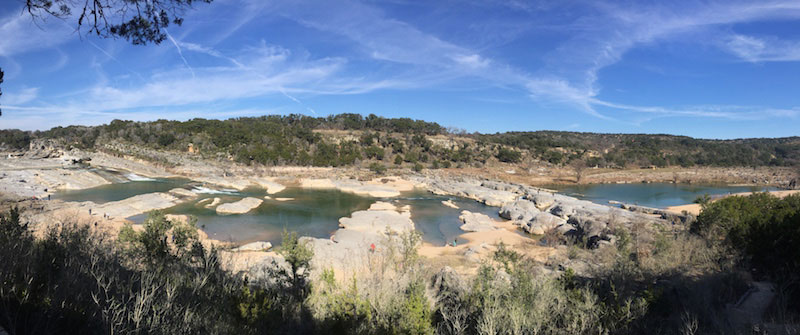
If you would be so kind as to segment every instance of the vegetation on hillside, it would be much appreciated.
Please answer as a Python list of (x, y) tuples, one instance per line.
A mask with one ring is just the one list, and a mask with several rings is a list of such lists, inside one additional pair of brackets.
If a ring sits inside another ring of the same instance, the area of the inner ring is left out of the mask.
[[(341, 114), (322, 118), (299, 115), (279, 115), (221, 120), (193, 119), (185, 122), (160, 120), (149, 122), (139, 122), (115, 120), (109, 124), (93, 127), (74, 126), (58, 127), (43, 132), (25, 132), (17, 130), (0, 130), (0, 148), (20, 150), (27, 147), (31, 140), (39, 138), (56, 139), (68, 146), (86, 149), (108, 150), (109, 144), (119, 142), (162, 150), (186, 151), (189, 145), (203, 154), (231, 155), (237, 161), (248, 164), (333, 166), (368, 165), (377, 162), (391, 162), (433, 168), (484, 164), (491, 160), (514, 164), (534, 160), (560, 165), (616, 168), (680, 166), (686, 167), (697, 166), (800, 166), (800, 138), (721, 140), (706, 140), (666, 135), (604, 134), (543, 131), (535, 132), (515, 132), (482, 135), (451, 131), (435, 123), (405, 118), (384, 118), (373, 115)], [(445, 135), (433, 142), (434, 135)]]

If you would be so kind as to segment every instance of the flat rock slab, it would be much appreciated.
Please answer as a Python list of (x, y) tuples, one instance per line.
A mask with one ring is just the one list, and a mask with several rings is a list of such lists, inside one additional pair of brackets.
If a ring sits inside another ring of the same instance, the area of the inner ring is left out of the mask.
[(248, 212), (256, 208), (262, 204), (263, 200), (256, 198), (252, 197), (248, 197), (243, 199), (236, 202), (223, 204), (216, 207), (217, 214), (243, 214)]
[(250, 251), (262, 251), (267, 250), (272, 248), (272, 244), (269, 242), (261, 241), (257, 241), (259, 242), (254, 242), (246, 244), (236, 248), (235, 248), (231, 250), (235, 252)]
[(118, 201), (105, 203), (106, 204), (92, 206), (91, 203), (80, 206), (86, 208), (91, 209), (93, 214), (98, 215), (107, 214), (112, 217), (119, 217), (124, 218), (154, 210), (158, 210), (172, 207), (182, 202), (179, 198), (167, 193), (158, 192), (139, 195)]
[(398, 212), (394, 210), (372, 210), (354, 212), (350, 217), (346, 217), (339, 219), (340, 227), (344, 228), (348, 230), (365, 232), (382, 233), (388, 230), (400, 233), (414, 230), (414, 224), (410, 217), (410, 212)]
[(343, 192), (352, 193), (357, 195), (381, 198), (386, 197), (395, 197), (400, 195), (400, 191), (396, 188), (387, 183), (386, 185), (372, 183), (368, 183), (352, 180), (311, 179), (302, 179), (300, 182), (301, 187), (315, 189), (337, 189)]
[(469, 211), (463, 210), (459, 218), (464, 224), (460, 226), (460, 230), (461, 229), (468, 232), (475, 232), (496, 230), (500, 228), (495, 227), (495, 221), (493, 220), (487, 215), (479, 213), (474, 213)]

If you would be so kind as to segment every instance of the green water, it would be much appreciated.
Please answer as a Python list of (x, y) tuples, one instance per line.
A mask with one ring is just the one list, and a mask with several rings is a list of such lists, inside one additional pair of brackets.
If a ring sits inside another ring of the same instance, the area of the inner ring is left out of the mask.
[[(311, 190), (296, 188), (289, 188), (281, 192), (270, 196), (275, 197), (295, 198), (288, 201), (266, 200), (259, 207), (248, 213), (236, 215), (217, 215), (215, 210), (203, 207), (207, 202), (199, 205), (194, 201), (176, 206), (164, 212), (174, 214), (188, 214), (196, 217), (198, 226), (212, 238), (219, 240), (241, 243), (256, 241), (269, 241), (277, 246), (280, 242), (283, 230), (298, 232), (300, 236), (329, 237), (338, 227), (338, 219), (349, 215), (354, 211), (367, 209), (375, 200), (333, 190)], [(251, 196), (263, 199), (266, 194), (263, 190), (255, 189), (231, 195), (203, 195), (198, 200), (216, 196), (221, 198), (223, 203), (237, 201), (244, 197)], [(133, 217), (134, 222), (142, 219), (140, 217)]]
[[(288, 188), (281, 192), (271, 195), (272, 198), (294, 198), (288, 201), (265, 200), (261, 206), (246, 214), (232, 215), (217, 215), (215, 210), (204, 208), (208, 201), (198, 204), (202, 200), (215, 197), (220, 197), (223, 203), (234, 202), (246, 197), (264, 198), (267, 194), (263, 189), (254, 188), (241, 191), (227, 190), (222, 195), (211, 189), (203, 189), (210, 193), (200, 194), (195, 200), (164, 210), (169, 214), (183, 214), (196, 216), (199, 227), (214, 239), (239, 243), (258, 241), (269, 241), (276, 245), (280, 244), (281, 234), (284, 230), (297, 232), (303, 236), (326, 238), (338, 228), (338, 220), (360, 210), (365, 210), (376, 201), (387, 201), (399, 206), (411, 205), (412, 218), (425, 241), (436, 244), (443, 244), (461, 234), (459, 217), (461, 210), (484, 213), (497, 219), (498, 209), (471, 200), (454, 197), (438, 196), (426, 191), (405, 192), (399, 197), (382, 199), (359, 196), (334, 190), (313, 190), (297, 188)], [(67, 201), (92, 201), (98, 203), (122, 200), (136, 195), (157, 192), (165, 192), (178, 187), (189, 189), (203, 188), (199, 184), (185, 179), (154, 179), (111, 184), (85, 190), (58, 192), (53, 198)], [(443, 200), (451, 200), (462, 209), (449, 208), (442, 204)], [(143, 214), (128, 218), (135, 222), (142, 222), (147, 214)]]
[(67, 201), (92, 201), (96, 203), (103, 203), (122, 200), (131, 197), (142, 194), (157, 192), (166, 192), (174, 188), (188, 186), (190, 180), (179, 178), (162, 178), (151, 180), (133, 181), (109, 184), (87, 189), (79, 190), (63, 191), (53, 194), (52, 198)]
[(561, 185), (546, 186), (546, 188), (554, 189), (566, 195), (595, 202), (601, 204), (607, 204), (611, 200), (651, 207), (660, 208), (691, 203), (698, 197), (707, 194), (713, 197), (725, 195), (731, 193), (750, 192), (770, 190), (776, 190), (771, 187), (759, 187), (716, 185), (677, 184), (659, 183), (637, 183), (635, 184), (608, 184), (574, 185), (567, 186)]

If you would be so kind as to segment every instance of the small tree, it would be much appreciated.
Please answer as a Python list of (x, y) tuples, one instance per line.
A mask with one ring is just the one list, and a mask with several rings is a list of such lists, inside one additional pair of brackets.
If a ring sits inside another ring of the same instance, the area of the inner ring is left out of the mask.
[(309, 248), (306, 243), (298, 241), (297, 232), (290, 232), (284, 231), (282, 235), (282, 244), (279, 252), (290, 266), (291, 270), (289, 277), (292, 291), (295, 297), (302, 299), (307, 295), (309, 287), (307, 286), (311, 267), (310, 262), (313, 257), (313, 249)]
[(582, 181), (584, 174), (584, 172), (587, 166), (586, 162), (582, 159), (573, 159), (570, 163), (570, 165), (573, 169), (575, 173), (576, 177), (576, 183), (580, 183)]

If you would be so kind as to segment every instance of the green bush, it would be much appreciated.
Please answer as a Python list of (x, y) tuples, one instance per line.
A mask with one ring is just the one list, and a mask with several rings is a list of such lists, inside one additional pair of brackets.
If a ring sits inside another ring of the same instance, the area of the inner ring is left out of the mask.
[(498, 151), (498, 152), (495, 156), (499, 161), (509, 163), (517, 163), (521, 160), (522, 154), (515, 150), (508, 149), (502, 146)]
[(369, 169), (377, 174), (383, 174), (386, 172), (387, 168), (383, 164), (377, 163), (372, 163), (369, 165)]

